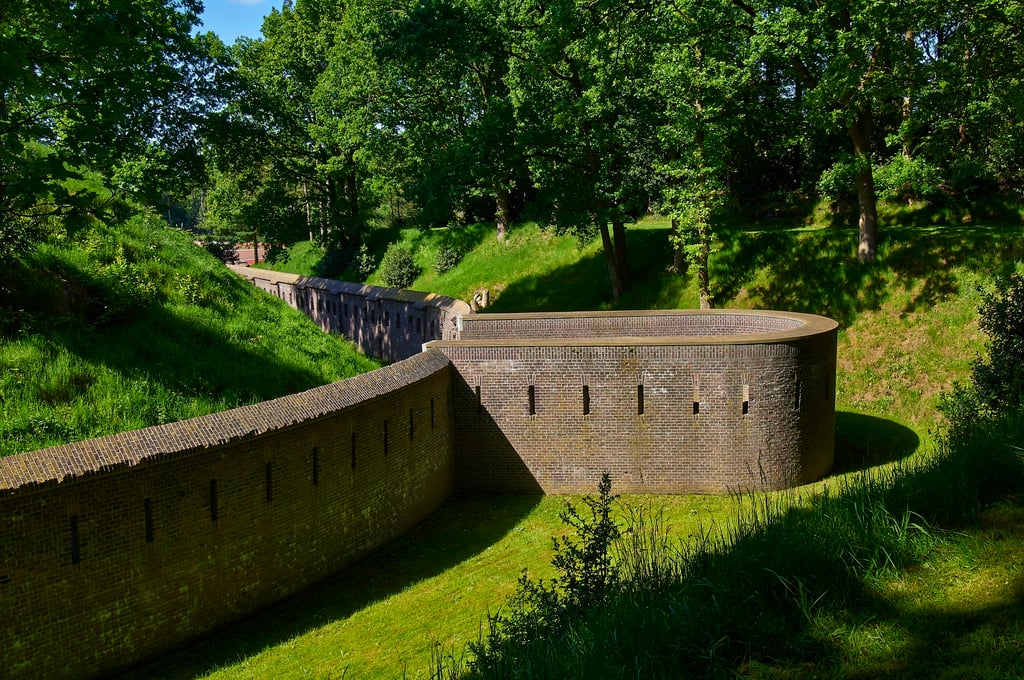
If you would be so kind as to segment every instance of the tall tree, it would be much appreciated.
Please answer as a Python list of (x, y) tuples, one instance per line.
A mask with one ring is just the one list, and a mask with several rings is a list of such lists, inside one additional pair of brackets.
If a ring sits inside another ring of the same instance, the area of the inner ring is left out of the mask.
[(900, 79), (893, 76), (897, 67), (917, 58), (905, 35), (915, 23), (918, 2), (884, 3), (862, 0), (840, 3), (810, 3), (788, 0), (781, 2), (733, 0), (752, 19), (751, 30), (752, 43), (766, 57), (789, 60), (795, 80), (806, 90), (806, 102), (813, 119), (826, 126), (838, 126), (847, 132), (857, 164), (856, 179), (859, 214), (858, 258), (863, 262), (874, 261), (877, 250), (878, 216), (873, 169), (875, 163), (876, 109), (880, 103), (902, 95)]
[(652, 167), (657, 111), (650, 75), (653, 25), (650, 5), (605, 1), (561, 0), (541, 3), (527, 0), (515, 4), (509, 18), (515, 28), (509, 83), (527, 159), (542, 202), (556, 225), (565, 229), (596, 229), (600, 234), (611, 283), (612, 296), (617, 298), (630, 287), (630, 277), (625, 226), (639, 213), (646, 209)]
[(0, 5), (0, 242), (12, 243), (26, 223), (73, 208), (83, 198), (68, 191), (63, 181), (78, 174), (78, 168), (90, 167), (108, 173), (120, 159), (144, 149), (165, 121), (160, 117), (185, 79), (182, 66), (193, 62), (197, 47), (190, 34), (201, 8), (200, 0), (175, 0), (139, 2), (132, 0), (94, 0), (69, 3), (10, 0)]
[(712, 220), (726, 201), (730, 159), (729, 144), (743, 115), (738, 106), (749, 79), (743, 27), (749, 22), (729, 1), (675, 0), (666, 4), (659, 24), (664, 27), (665, 37), (657, 54), (655, 75), (665, 102), (665, 118), (658, 132), (665, 151), (660, 173), (663, 179), (661, 208), (672, 220), (674, 245), (696, 269), (701, 309), (713, 307), (709, 265), (713, 237)]

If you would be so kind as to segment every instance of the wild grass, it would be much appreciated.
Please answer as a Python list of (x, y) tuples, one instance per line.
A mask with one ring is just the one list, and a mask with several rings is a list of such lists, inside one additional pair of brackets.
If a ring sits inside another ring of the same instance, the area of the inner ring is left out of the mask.
[[(544, 678), (628, 677), (643, 678), (771, 676), (778, 670), (812, 673), (817, 677), (851, 677), (871, 657), (870, 666), (886, 677), (918, 677), (954, 670), (945, 665), (956, 660), (955, 677), (1019, 677), (1024, 669), (1019, 643), (993, 644), (1020, 631), (1024, 591), (1019, 562), (990, 565), (981, 583), (973, 583), (966, 592), (999, 585), (978, 603), (961, 596), (944, 604), (947, 610), (928, 623), (917, 601), (891, 596), (907, 580), (928, 581), (919, 570), (958, 560), (970, 565), (979, 541), (960, 532), (982, 518), (1019, 515), (1024, 508), (1004, 500), (1024, 490), (1024, 457), (1019, 446), (1023, 417), (1018, 413), (933, 457), (899, 464), (875, 474), (846, 477), (810, 495), (764, 494), (742, 498), (736, 525), (710, 528), (687, 541), (678, 540), (660, 513), (629, 512), (618, 557), (623, 576), (613, 597), (592, 602), (567, 629), (551, 628), (543, 608), (532, 608), (497, 622), (469, 665), (442, 664), (443, 677)], [(933, 657), (927, 646), (973, 618), (983, 625), (967, 641), (946, 640), (942, 653)], [(993, 606), (1004, 615), (990, 626), (983, 618)], [(862, 628), (883, 634), (873, 646)], [(506, 635), (507, 620), (516, 622), (516, 636)], [(908, 650), (894, 659), (890, 646)], [(972, 574), (961, 569), (962, 582), (973, 581)], [(899, 630), (904, 621), (913, 621), (917, 628)]]
[(378, 365), (357, 352), (352, 345), (325, 335), (303, 315), (251, 287), (190, 242), (185, 233), (167, 228), (154, 218), (137, 217), (122, 226), (97, 223), (59, 242), (44, 244), (1, 278), (0, 323), (0, 456), (201, 415), (288, 394), (370, 370)]

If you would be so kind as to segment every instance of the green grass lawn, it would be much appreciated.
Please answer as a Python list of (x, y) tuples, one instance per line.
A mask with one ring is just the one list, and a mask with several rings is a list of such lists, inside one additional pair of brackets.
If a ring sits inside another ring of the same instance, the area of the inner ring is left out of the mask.
[[(1021, 228), (947, 226), (883, 228), (879, 262), (868, 267), (855, 263), (855, 231), (834, 229), (758, 227), (724, 233), (715, 255), (713, 281), (718, 306), (777, 308), (828, 314), (840, 320), (836, 476), (798, 491), (806, 499), (849, 478), (932, 456), (940, 423), (935, 406), (939, 394), (968, 373), (970, 362), (984, 346), (975, 318), (979, 292), (998, 273), (1009, 272), (1024, 253)], [(550, 577), (551, 538), (565, 532), (557, 516), (565, 498), (455, 498), (404, 540), (290, 601), (205, 639), (200, 644), (137, 672), (131, 677), (300, 678), (364, 678), (429, 677), (435, 653), (463, 655), (466, 642), (480, 636), (487, 615), (503, 605), (523, 568), (535, 577)], [(1024, 675), (1024, 650), (1021, 646), (1024, 596), (1023, 500), (1017, 495), (984, 512), (977, 522), (954, 531), (936, 530), (927, 551), (907, 569), (883, 571), (864, 584), (866, 599), (855, 607), (811, 607), (805, 631), (822, 649), (816, 661), (752, 662), (736, 670), (742, 678), (843, 677), (1007, 677), (1006, 672)], [(697, 298), (693, 277), (668, 274), (667, 223), (650, 219), (630, 229), (635, 288), (619, 301), (608, 301), (606, 271), (596, 243), (585, 244), (526, 225), (513, 231), (509, 243), (497, 244), (489, 227), (471, 227), (458, 235), (467, 252), (457, 268), (441, 276), (429, 268), (443, 233), (409, 230), (391, 235), (411, 245), (424, 272), (411, 287), (466, 298), (481, 287), (490, 290), (494, 311), (693, 307)], [(623, 499), (663, 507), (674, 536), (683, 540), (735, 521), (740, 502), (728, 497), (680, 496)]]

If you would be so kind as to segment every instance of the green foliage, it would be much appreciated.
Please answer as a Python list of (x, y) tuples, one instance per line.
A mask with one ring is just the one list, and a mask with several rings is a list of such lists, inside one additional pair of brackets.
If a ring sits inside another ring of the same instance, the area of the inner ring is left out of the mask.
[(462, 253), (449, 241), (445, 240), (440, 243), (434, 259), (433, 270), (440, 275), (446, 274), (457, 266), (462, 257)]
[(973, 362), (970, 383), (956, 383), (950, 393), (943, 395), (940, 407), (950, 426), (950, 435), (954, 440), (975, 429), (977, 423), (990, 421), (1006, 413), (1020, 408), (1024, 402), (1024, 270), (1019, 264), (1017, 270), (1011, 275), (998, 278), (990, 287), (983, 291), (979, 312), (979, 327), (987, 336), (987, 356)]
[(489, 634), (485, 641), (469, 647), (476, 657), (473, 666), (480, 673), (494, 672), (508, 665), (509, 657), (538, 639), (552, 640), (565, 634), (572, 624), (608, 602), (618, 585), (619, 571), (612, 557), (612, 546), (622, 534), (611, 513), (617, 497), (611, 494), (612, 481), (609, 474), (604, 472), (598, 486), (599, 496), (586, 496), (582, 499), (590, 514), (584, 517), (571, 502), (567, 502), (559, 516), (564, 525), (573, 530), (575, 536), (554, 539), (552, 564), (559, 574), (548, 582), (531, 580), (525, 571), (521, 574), (517, 591), (506, 606), (506, 611), (489, 617)]
[(1021, 405), (1024, 394), (1024, 270), (1019, 268), (1012, 276), (999, 278), (994, 287), (984, 295), (979, 311), (979, 326), (988, 337), (988, 359), (976, 364), (971, 378), (981, 392), (985, 401), (1004, 411), (1017, 408)]
[[(89, 213), (91, 196), (68, 187), (68, 180), (81, 179), (91, 170), (113, 178), (119, 192), (150, 200), (178, 187), (173, 180), (201, 173), (197, 131), (209, 108), (216, 105), (217, 95), (210, 87), (215, 61), (206, 41), (191, 35), (202, 5), (196, 0), (139, 3), (129, 0), (109, 0), (98, 7), (88, 3), (35, 3), (18, 1), (5, 3), (0, 28), (0, 170), (0, 221), (8, 225), (55, 216)], [(32, 233), (20, 228), (15, 236), (32, 239)], [(158, 164), (163, 169), (162, 182), (156, 181)]]
[(847, 201), (856, 196), (856, 186), (857, 164), (853, 157), (849, 155), (845, 155), (822, 172), (816, 187), (819, 195), (832, 202), (840, 202)]
[(420, 273), (420, 269), (414, 259), (411, 251), (398, 241), (390, 245), (381, 260), (379, 273), (386, 286), (398, 288), (408, 288)]
[(377, 270), (377, 264), (374, 258), (369, 252), (367, 245), (364, 243), (361, 244), (355, 260), (355, 270), (360, 278), (359, 281), (365, 281)]
[(879, 197), (885, 200), (908, 202), (920, 200), (930, 200), (941, 196), (943, 179), (940, 170), (923, 158), (908, 158), (901, 154), (897, 154), (886, 163), (878, 166), (874, 171), (875, 186)]

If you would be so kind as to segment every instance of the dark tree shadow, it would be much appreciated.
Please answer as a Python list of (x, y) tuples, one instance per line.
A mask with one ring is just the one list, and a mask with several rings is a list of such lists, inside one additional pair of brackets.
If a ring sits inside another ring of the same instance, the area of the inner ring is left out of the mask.
[(388, 546), (339, 573), (286, 600), (205, 635), (201, 640), (176, 652), (117, 676), (119, 680), (174, 680), (206, 676), (222, 666), (230, 665), (330, 623), (346, 619), (370, 605), (396, 595), (419, 581), (436, 576), (481, 552), (498, 541), (534, 509), (541, 497), (534, 495), (492, 496), (463, 496), (450, 499), (416, 528)]
[(865, 265), (856, 259), (857, 231), (849, 229), (769, 229), (727, 232), (722, 235), (721, 251), (713, 263), (712, 281), (718, 300), (730, 300), (745, 296), (758, 300), (761, 307), (827, 315), (847, 327), (864, 311), (879, 309), (895, 290), (914, 291), (910, 301), (901, 312), (906, 314), (925, 309), (950, 296), (960, 293), (954, 269), (960, 267), (987, 273), (1006, 273), (1024, 256), (1019, 227), (962, 227), (926, 228), (892, 227), (880, 229), (878, 261)]
[(848, 473), (903, 459), (914, 453), (920, 445), (920, 439), (914, 431), (896, 422), (874, 416), (842, 411), (836, 411), (835, 459), (832, 475)]
[[(842, 677), (854, 680), (871, 680), (878, 678), (913, 680), (924, 677), (961, 678), (1020, 678), (1024, 649), (1020, 633), (1024, 624), (1024, 575), (1014, 574), (1011, 580), (989, 584), (985, 595), (991, 595), (994, 587), (1000, 596), (981, 606), (973, 598), (955, 594), (937, 606), (920, 604), (913, 590), (893, 589), (881, 593), (874, 588), (852, 612), (836, 611), (837, 617), (846, 620), (851, 627), (874, 626), (895, 630), (902, 639), (897, 656), (890, 647), (866, 648), (857, 652), (853, 668), (847, 669)], [(1013, 560), (1011, 546), (1024, 542), (1024, 510), (1019, 496), (994, 511), (984, 512), (972, 533), (989, 545), (995, 543), (996, 561), (1004, 565)], [(830, 659), (842, 659), (846, 654), (833, 634), (817, 638), (824, 664), (815, 669), (817, 677), (839, 677), (828, 672)], [(918, 569), (916, 564), (908, 567), (909, 574)], [(1001, 548), (998, 543), (1005, 540), (1011, 541)], [(969, 548), (975, 557), (980, 551)]]

